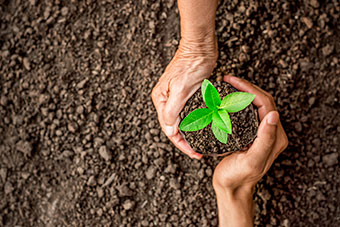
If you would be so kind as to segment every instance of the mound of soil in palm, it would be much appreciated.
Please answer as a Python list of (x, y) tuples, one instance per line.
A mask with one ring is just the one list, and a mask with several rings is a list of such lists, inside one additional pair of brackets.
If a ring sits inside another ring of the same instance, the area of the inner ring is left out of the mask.
[[(232, 134), (228, 136), (227, 144), (222, 143), (216, 139), (211, 129), (211, 122), (208, 126), (201, 130), (193, 132), (182, 132), (186, 140), (187, 140), (194, 150), (202, 154), (226, 154), (240, 150), (249, 144), (255, 139), (258, 127), (258, 118), (257, 111), (252, 104), (243, 110), (235, 113), (230, 113), (230, 116), (232, 124)], [(192, 97), (188, 100), (186, 105), (180, 115), (183, 120), (189, 113), (198, 108), (206, 108), (201, 92), (199, 88)], [(229, 94), (238, 91), (226, 82), (214, 82), (213, 84), (218, 91), (222, 99)]]

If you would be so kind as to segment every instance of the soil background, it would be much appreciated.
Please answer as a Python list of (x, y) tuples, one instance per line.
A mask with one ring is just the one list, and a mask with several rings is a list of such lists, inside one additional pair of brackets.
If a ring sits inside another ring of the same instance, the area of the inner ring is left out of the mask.
[[(151, 91), (176, 50), (180, 38), (178, 10), (175, 1), (142, 1), (12, 0), (0, 0), (0, 226), (217, 226), (217, 208), (211, 183), (213, 171), (219, 160), (209, 157), (199, 161), (190, 159), (176, 150), (161, 132), (150, 96)], [(217, 32), (219, 48), (219, 61), (213, 76), (217, 79), (228, 72), (249, 80), (273, 94), (290, 142), (286, 151), (280, 155), (268, 173), (258, 185), (254, 196), (256, 204), (255, 226), (340, 226), (339, 188), (340, 114), (339, 20), (340, 10), (339, 1), (306, 0), (302, 1), (221, 1), (217, 11)]]

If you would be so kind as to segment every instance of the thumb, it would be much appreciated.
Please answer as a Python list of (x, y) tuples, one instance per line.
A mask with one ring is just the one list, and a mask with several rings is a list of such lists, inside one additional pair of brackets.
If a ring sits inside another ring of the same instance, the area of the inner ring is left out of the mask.
[(279, 115), (277, 111), (271, 111), (264, 117), (260, 125), (257, 133), (257, 137), (250, 150), (251, 152), (249, 153), (254, 153), (259, 158), (266, 158), (271, 152), (276, 140), (276, 132), (277, 126), (279, 122)]
[(184, 106), (186, 101), (184, 97), (182, 95), (178, 95), (170, 94), (170, 95), (163, 110), (163, 114), (164, 126), (164, 131), (167, 136), (171, 136), (177, 133), (177, 128), (180, 121), (179, 113), (180, 113)]
[(183, 92), (176, 92), (177, 89), (172, 89), (174, 90), (171, 90), (167, 101), (164, 109), (163, 110), (164, 130), (166, 135), (169, 136), (173, 135), (176, 133), (177, 129), (180, 119), (179, 115), (181, 111), (184, 107), (187, 100), (187, 96), (188, 95)]

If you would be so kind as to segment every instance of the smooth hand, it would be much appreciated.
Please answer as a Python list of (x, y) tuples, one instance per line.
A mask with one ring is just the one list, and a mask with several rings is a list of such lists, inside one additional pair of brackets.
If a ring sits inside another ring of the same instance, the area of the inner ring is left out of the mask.
[(255, 85), (236, 77), (231, 76), (227, 76), (223, 79), (239, 90), (251, 93), (256, 95), (253, 103), (258, 107), (258, 111), (261, 123), (258, 130), (257, 137), (254, 142), (247, 150), (234, 153), (226, 157), (219, 163), (214, 172), (213, 180), (213, 184), (217, 197), (219, 212), (220, 226), (253, 226), (253, 202), (252, 198), (254, 188), (257, 183), (269, 169), (277, 157), (288, 145), (288, 139), (280, 122), (278, 113), (272, 96)]

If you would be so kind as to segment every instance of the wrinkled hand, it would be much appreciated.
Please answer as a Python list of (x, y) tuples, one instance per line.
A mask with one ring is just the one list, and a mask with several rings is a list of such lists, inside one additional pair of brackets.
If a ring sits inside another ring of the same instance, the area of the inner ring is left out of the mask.
[(178, 128), (180, 121), (179, 113), (181, 112), (186, 102), (195, 92), (200, 86), (203, 80), (209, 77), (215, 66), (217, 58), (217, 45), (215, 39), (213, 43), (203, 43), (190, 41), (186, 41), (182, 39), (175, 55), (167, 67), (165, 71), (152, 91), (152, 99), (157, 111), (160, 125), (163, 131), (175, 146), (183, 152), (192, 158), (200, 159), (203, 156), (193, 150), (183, 137)]
[(214, 191), (219, 190), (236, 192), (239, 189), (245, 188), (250, 191), (269, 169), (274, 161), (278, 156), (288, 145), (288, 139), (280, 122), (278, 113), (276, 109), (274, 101), (271, 95), (258, 87), (244, 80), (231, 76), (227, 76), (223, 79), (239, 90), (255, 94), (256, 96), (253, 102), (258, 108), (259, 115), (261, 123), (258, 130), (257, 137), (248, 150), (236, 152), (224, 158), (218, 165), (215, 170), (213, 178)]

